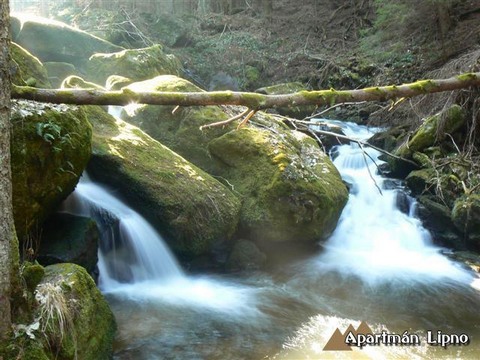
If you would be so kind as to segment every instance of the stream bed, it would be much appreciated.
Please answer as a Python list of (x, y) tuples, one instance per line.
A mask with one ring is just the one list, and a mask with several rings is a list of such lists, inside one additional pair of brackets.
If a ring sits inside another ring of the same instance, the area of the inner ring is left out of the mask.
[[(462, 359), (477, 358), (480, 353), (480, 291), (476, 289), (477, 276), (441, 254), (440, 249), (433, 245), (429, 234), (415, 216), (416, 202), (403, 193), (400, 184), (395, 184), (378, 175), (379, 153), (371, 148), (366, 155), (356, 144), (337, 146), (332, 153), (334, 162), (351, 189), (350, 197), (335, 231), (319, 251), (310, 258), (287, 264), (268, 273), (251, 273), (240, 275), (188, 275), (183, 271), (158, 234), (136, 213), (112, 195), (108, 190), (84, 178), (69, 201), (69, 211), (95, 217), (108, 229), (111, 225), (105, 218), (105, 213), (112, 214), (116, 221), (116, 231), (102, 231), (111, 235), (102, 245), (99, 255), (100, 288), (107, 298), (117, 319), (118, 333), (114, 346), (116, 359), (327, 359), (331, 358)], [(351, 324), (355, 330), (363, 320), (374, 334), (405, 334), (404, 340), (419, 339), (418, 344), (390, 345), (367, 345), (362, 348), (352, 347), (353, 351), (323, 351), (324, 347), (337, 329), (343, 334)], [(369, 129), (354, 124), (338, 122), (347, 135), (365, 139), (372, 135)], [(443, 347), (434, 344), (436, 338), (452, 334), (462, 335), (460, 344)], [(403, 209), (397, 206), (399, 196), (403, 196)]]

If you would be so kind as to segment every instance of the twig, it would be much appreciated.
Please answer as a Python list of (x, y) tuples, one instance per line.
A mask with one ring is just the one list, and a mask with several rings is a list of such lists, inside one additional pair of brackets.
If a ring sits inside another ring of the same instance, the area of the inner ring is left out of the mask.
[[(351, 138), (347, 136), (327, 131), (321, 130), (312, 130), (319, 134), (336, 137), (342, 139), (357, 143), (357, 144), (370, 147), (380, 152), (393, 158), (407, 162), (418, 168), (418, 164), (411, 160), (400, 157), (389, 152), (376, 146), (360, 140)], [(309, 125), (316, 125), (315, 123), (308, 121), (298, 120), (286, 118), (289, 120), (287, 121), (303, 124), (308, 128)]]
[(247, 115), (239, 124), (237, 127), (237, 130), (246, 125), (249, 120), (256, 114), (257, 110), (251, 110)]
[(334, 105), (320, 112), (304, 118), (303, 120), (308, 120), (317, 117), (326, 113), (337, 107), (345, 105), (354, 105), (366, 103), (366, 101), (361, 101), (363, 102), (347, 102)]
[(241, 113), (230, 118), (226, 120), (218, 122), (202, 125), (200, 128), (200, 130), (202, 130), (206, 128), (213, 127), (221, 126), (226, 125), (232, 122), (245, 116), (251, 112), (251, 111), (249, 108)]
[(358, 143), (359, 146), (362, 151), (362, 153), (366, 166), (367, 171), (370, 177), (381, 195), (383, 196), (383, 194), (380, 187), (379, 187), (370, 170), (367, 158), (367, 155), (379, 170), (379, 168), (378, 166), (372, 157), (366, 152), (362, 144), (360, 143)]

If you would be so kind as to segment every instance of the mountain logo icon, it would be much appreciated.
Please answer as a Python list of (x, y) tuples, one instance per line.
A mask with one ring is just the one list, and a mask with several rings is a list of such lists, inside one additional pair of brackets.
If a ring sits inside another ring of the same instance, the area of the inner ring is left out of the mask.
[(351, 323), (343, 334), (341, 332), (338, 328), (336, 329), (331, 337), (328, 341), (322, 351), (352, 351), (352, 347), (346, 342), (346, 338), (348, 334), (352, 333), (355, 335), (361, 334), (365, 335), (369, 334), (373, 334), (373, 332), (370, 328), (366, 322), (362, 321), (356, 330)]

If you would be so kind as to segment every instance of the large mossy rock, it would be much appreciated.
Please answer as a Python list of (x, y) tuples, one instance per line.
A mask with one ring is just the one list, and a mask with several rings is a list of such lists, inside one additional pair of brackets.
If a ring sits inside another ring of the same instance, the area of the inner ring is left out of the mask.
[(93, 143), (93, 155), (89, 167), (89, 172), (93, 178), (109, 184), (120, 192), (134, 208), (151, 222), (166, 238), (173, 250), (185, 259), (211, 252), (215, 246), (230, 239), (237, 226), (240, 208), (240, 202), (232, 192), (219, 182), (146, 134), (138, 128), (118, 119), (117, 120), (98, 107), (88, 107), (86, 111), (94, 128)]
[(319, 148), (315, 141), (303, 133), (297, 132), (283, 131), (280, 136), (278, 131), (250, 127), (230, 132), (211, 141), (209, 147), (211, 154), (223, 163), (222, 174), (243, 197), (241, 228), (246, 232), (248, 237), (259, 243), (282, 242), (315, 242), (329, 235), (335, 227), (341, 212), (347, 200), (348, 192), (337, 170), (328, 157)]
[(96, 222), (90, 218), (63, 213), (55, 213), (45, 223), (42, 230), (42, 241), (41, 241), (37, 259), (43, 266), (59, 263), (73, 263), (83, 267), (92, 275), (96, 272), (96, 268), (98, 260), (97, 252), (98, 254), (99, 233)]
[(34, 56), (25, 49), (15, 43), (11, 43), (11, 48), (10, 46), (12, 64), (10, 68), (12, 73), (12, 82), (17, 85), (25, 86), (25, 85), (38, 87), (41, 88), (50, 88), (51, 86), (49, 81), (47, 72), (40, 60)]
[[(37, 299), (44, 295), (49, 296), (50, 303), (55, 306), (53, 315), (49, 320), (51, 325), (43, 335), (47, 338), (50, 344), (50, 349), (45, 348), (46, 352), (51, 351), (52, 358), (59, 359), (91, 359), (106, 360), (111, 359), (113, 352), (113, 342), (116, 330), (116, 322), (108, 304), (90, 276), (83, 268), (77, 265), (65, 263), (46, 266), (45, 275), (37, 288)], [(65, 328), (61, 330), (58, 325), (58, 320), (63, 320)], [(65, 318), (59, 319), (54, 312), (62, 312)], [(42, 325), (48, 313), (45, 313), (40, 321)]]
[[(347, 190), (331, 161), (320, 149), (313, 139), (300, 133), (291, 131), (279, 121), (265, 113), (258, 113), (253, 120), (258, 126), (250, 125), (237, 131), (234, 124), (202, 130), (200, 126), (230, 117), (218, 106), (180, 108), (172, 114), (173, 106), (140, 106), (133, 115), (124, 114), (124, 118), (140, 127), (155, 138), (204, 170), (216, 176), (241, 195), (243, 201), (241, 216), (241, 235), (256, 242), (315, 242), (329, 234), (334, 228), (348, 196)], [(202, 90), (186, 80), (173, 76), (160, 76), (153, 79), (128, 85), (127, 89), (136, 90), (178, 91), (183, 92)]]
[[(464, 126), (466, 119), (466, 113), (464, 109), (458, 105), (454, 105), (446, 110), (428, 118), (415, 132), (415, 133), (404, 142), (395, 150), (394, 154), (405, 159), (412, 159), (414, 154), (419, 152), (423, 152), (437, 144), (441, 144), (447, 138), (447, 134), (452, 135)], [(405, 177), (410, 172), (416, 168), (412, 164), (389, 156), (388, 161), (392, 171), (392, 175), (401, 177)]]
[[(139, 107), (133, 112), (123, 112), (122, 118), (130, 123), (135, 124), (151, 136), (209, 173), (215, 173), (216, 168), (215, 161), (211, 156), (208, 149), (208, 143), (213, 139), (235, 128), (232, 124), (224, 127), (215, 127), (204, 131), (200, 130), (200, 126), (217, 121), (225, 120), (229, 117), (219, 106), (181, 107), (173, 111), (176, 106), (154, 106), (144, 105)], [(188, 81), (173, 75), (163, 75), (144, 81), (133, 83), (125, 88), (134, 91), (194, 92), (204, 91)]]
[(110, 75), (120, 75), (128, 78), (134, 81), (139, 81), (149, 79), (159, 75), (169, 74), (178, 75), (182, 72), (182, 66), (178, 59), (172, 54), (166, 54), (163, 50), (162, 46), (158, 44), (147, 48), (137, 49), (131, 49), (113, 53), (108, 53), (104, 52), (95, 54), (90, 57), (87, 68), (87, 79), (103, 85)]
[(456, 227), (464, 236), (467, 247), (476, 251), (480, 251), (480, 194), (471, 194), (458, 198), (455, 202), (451, 215), (452, 220)]
[[(286, 83), (278, 84), (260, 88), (254, 91), (264, 94), (269, 95), (289, 94), (309, 90), (305, 85), (299, 82), (292, 82), (290, 83)], [(316, 107), (312, 105), (308, 106), (303, 106), (281, 107), (275, 109), (279, 114), (292, 117), (294, 118), (301, 119), (312, 114), (315, 110)]]
[(121, 50), (122, 48), (78, 29), (71, 27), (64, 23), (43, 18), (35, 17), (19, 18), (23, 23), (20, 31), (16, 38), (16, 42), (36, 56), (43, 62), (66, 62), (81, 67), (85, 65), (89, 57), (95, 53), (102, 52), (112, 52)]
[(50, 214), (74, 189), (89, 160), (91, 153), (91, 127), (82, 109), (77, 107), (36, 103), (24, 101), (17, 101), (12, 103), (12, 141), (11, 141), (14, 219), (17, 233), (21, 239), (31, 231), (40, 228), (41, 224)]

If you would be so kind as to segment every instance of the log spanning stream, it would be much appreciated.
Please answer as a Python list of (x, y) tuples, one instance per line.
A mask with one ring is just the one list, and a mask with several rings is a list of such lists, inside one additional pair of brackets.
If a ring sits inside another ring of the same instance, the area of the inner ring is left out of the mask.
[[(115, 346), (115, 359), (298, 359), (350, 358), (381, 359), (477, 358), (480, 351), (480, 291), (475, 288), (476, 276), (440, 254), (440, 250), (432, 245), (429, 234), (415, 216), (415, 202), (402, 193), (399, 185), (378, 175), (375, 164), (353, 144), (339, 146), (333, 152), (334, 162), (346, 182), (351, 183), (351, 195), (335, 231), (319, 253), (294, 264), (286, 264), (278, 271), (237, 276), (216, 275), (200, 276), (187, 275), (180, 267), (162, 239), (142, 217), (119, 200), (108, 190), (84, 177), (67, 203), (69, 211), (94, 217), (100, 225), (103, 236), (99, 257), (99, 287), (106, 296), (115, 314), (119, 326)], [(363, 320), (377, 338), (369, 337), (368, 341), (384, 342), (377, 346), (365, 344), (364, 348), (353, 347), (353, 351), (322, 351), (337, 328), (343, 334), (351, 324), (356, 329)], [(347, 135), (365, 139), (372, 135), (365, 127), (347, 123), (340, 123)], [(459, 336), (447, 338), (459, 344), (444, 347), (438, 346), (438, 342), (453, 334)], [(392, 345), (394, 332), (403, 342), (403, 346)], [(369, 149), (369, 155), (379, 163), (377, 151)], [(405, 197), (402, 211), (397, 205), (399, 195)]]

